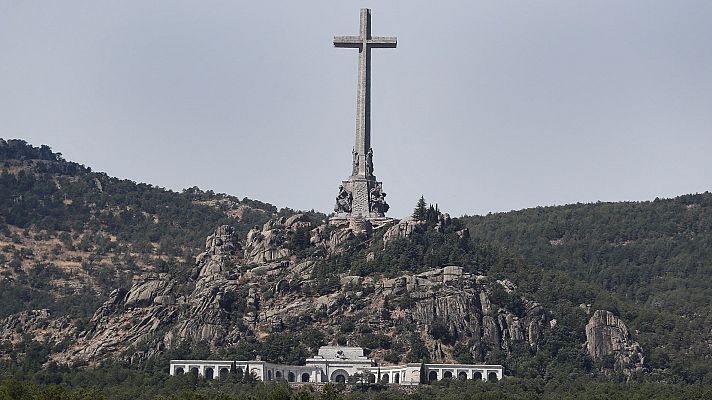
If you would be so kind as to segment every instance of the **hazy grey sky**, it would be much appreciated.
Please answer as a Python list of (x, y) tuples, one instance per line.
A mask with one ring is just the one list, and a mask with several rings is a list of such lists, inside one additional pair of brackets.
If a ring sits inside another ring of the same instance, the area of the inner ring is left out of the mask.
[(375, 173), (384, 184), (394, 218), (409, 214), (420, 194), (455, 216), (574, 202), (648, 199), (709, 190), (712, 186), (712, 1), (675, 0), (605, 1), (571, 0), (513, 1), (250, 1), (32, 1), (0, 0), (0, 138), (22, 138), (36, 145), (47, 144), (67, 158), (113, 175), (178, 190), (192, 186), (263, 200), (281, 206), (331, 212), (339, 183), (349, 175), (355, 123), (357, 51), (332, 48), (332, 36), (357, 34), (359, 7), (372, 7), (373, 35), (397, 35), (399, 48), (373, 50), (372, 121)]

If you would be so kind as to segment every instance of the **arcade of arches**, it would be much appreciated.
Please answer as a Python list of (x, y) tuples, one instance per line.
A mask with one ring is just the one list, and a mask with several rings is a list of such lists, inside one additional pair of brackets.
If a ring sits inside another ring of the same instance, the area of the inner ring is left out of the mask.
[[(421, 364), (416, 363), (394, 366), (380, 366), (373, 360), (365, 356), (363, 348), (353, 347), (325, 346), (320, 348), (318, 354), (306, 360), (305, 365), (300, 366), (275, 364), (257, 360), (251, 361), (195, 360), (170, 360), (170, 375), (193, 373), (209, 379), (226, 379), (232, 370), (253, 374), (256, 379), (264, 381), (283, 380), (296, 384), (307, 383), (323, 383), (327, 382), (342, 383), (357, 381), (376, 383), (406, 385), (416, 385), (420, 383)], [(446, 379), (497, 381), (503, 378), (503, 367), (498, 365), (454, 364), (439, 364), (429, 363), (425, 365), (425, 376), (429, 382)]]

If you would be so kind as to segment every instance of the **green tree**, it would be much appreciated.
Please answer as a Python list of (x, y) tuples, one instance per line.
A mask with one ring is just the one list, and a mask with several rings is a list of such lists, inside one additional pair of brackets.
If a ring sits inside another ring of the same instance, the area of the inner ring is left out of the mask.
[(421, 364), (419, 370), (419, 383), (422, 384), (426, 384), (428, 383), (426, 367), (425, 359), (421, 360)]
[(313, 396), (308, 392), (303, 390), (293, 393), (291, 397), (291, 400), (313, 400)]
[(319, 398), (321, 400), (342, 400), (343, 398), (337, 389), (335, 385), (331, 383), (327, 383), (323, 388), (321, 394)]
[(413, 218), (418, 221), (425, 221), (427, 217), (427, 204), (424, 198), (424, 196), (421, 196), (421, 197), (418, 201), (413, 213)]
[(268, 395), (266, 400), (290, 400), (290, 393), (288, 387), (284, 384), (279, 384), (274, 386)]

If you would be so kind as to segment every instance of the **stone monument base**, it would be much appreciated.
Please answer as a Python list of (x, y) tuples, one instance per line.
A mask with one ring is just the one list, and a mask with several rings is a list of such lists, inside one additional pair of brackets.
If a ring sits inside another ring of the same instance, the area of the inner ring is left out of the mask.
[(386, 217), (379, 217), (369, 218), (345, 216), (341, 215), (337, 215), (329, 218), (329, 225), (351, 229), (355, 232), (369, 232), (397, 222), (397, 219)]

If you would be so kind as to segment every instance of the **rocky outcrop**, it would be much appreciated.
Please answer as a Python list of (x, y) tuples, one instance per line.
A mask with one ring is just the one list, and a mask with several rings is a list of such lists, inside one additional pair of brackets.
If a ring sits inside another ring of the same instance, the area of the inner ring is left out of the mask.
[(168, 331), (164, 336), (159, 346), (169, 348), (178, 346), (181, 342), (186, 341), (194, 343), (205, 342), (215, 347), (234, 341), (238, 336), (230, 334), (231, 322), (230, 313), (236, 301), (245, 301), (238, 298), (241, 286), (238, 282), (246, 275), (240, 268), (241, 255), (238, 251), (241, 247), (233, 229), (225, 226), (217, 229), (215, 233), (206, 240), (206, 251), (197, 257), (197, 267), (200, 272), (192, 293), (184, 299), (183, 306), (175, 324)]
[[(149, 274), (135, 281), (131, 289), (127, 290), (122, 288), (113, 291), (108, 299), (94, 314), (86, 331), (82, 332), (72, 346), (64, 352), (53, 356), (54, 361), (69, 363), (79, 360), (93, 360), (105, 358), (109, 355), (116, 357), (131, 347), (150, 339), (154, 333), (173, 323), (179, 311), (173, 293), (173, 283), (170, 274)], [(148, 356), (161, 349), (151, 348), (143, 355)]]
[[(490, 280), (483, 276), (474, 276), (464, 272), (460, 266), (448, 266), (413, 275), (405, 275), (398, 278), (383, 281), (383, 294), (396, 299), (406, 297), (415, 300), (413, 305), (403, 316), (410, 322), (414, 322), (428, 331), (450, 342), (462, 340), (474, 343), (471, 351), (474, 359), (482, 359), (486, 348), (508, 349), (508, 343), (515, 342), (527, 343), (531, 348), (536, 349), (543, 331), (548, 326), (547, 317), (543, 309), (538, 303), (524, 299), (525, 310), (520, 316), (490, 301), (490, 293), (494, 284), (506, 287), (504, 282)], [(505, 284), (512, 286), (511, 281)]]
[(196, 264), (198, 268), (198, 277), (203, 278), (227, 272), (234, 263), (235, 257), (242, 248), (238, 238), (233, 228), (226, 225), (217, 228), (215, 232), (207, 238), (205, 251), (196, 257)]
[(121, 288), (113, 291), (107, 300), (94, 314), (88, 328), (70, 349), (54, 357), (55, 361), (70, 363), (77, 360), (101, 359), (108, 354), (118, 355), (129, 350), (139, 342), (148, 347), (139, 352), (143, 359), (168, 347), (175, 346), (182, 340), (188, 339), (196, 343), (212, 337), (218, 337), (223, 331), (217, 328), (227, 323), (221, 316), (215, 317), (214, 309), (221, 310), (221, 290), (228, 290), (236, 285), (232, 279), (239, 269), (238, 260), (240, 245), (232, 227), (220, 226), (207, 238), (205, 251), (196, 258), (197, 278), (194, 291), (189, 297), (176, 297), (172, 276), (166, 273), (145, 275), (135, 281), (129, 290)]
[(643, 350), (637, 342), (633, 341), (627, 326), (620, 318), (609, 311), (603, 310), (596, 310), (591, 317), (585, 328), (587, 340), (585, 346), (590, 357), (604, 368), (611, 368), (616, 371), (623, 372), (625, 376), (629, 377), (638, 372), (642, 372), (645, 367), (645, 359)]
[(288, 218), (280, 218), (271, 220), (264, 224), (262, 228), (255, 227), (248, 232), (244, 254), (245, 262), (255, 264), (272, 262), (290, 256), (291, 252), (288, 247), (288, 232), (295, 232), (300, 229), (307, 229), (312, 226), (309, 218), (303, 214), (297, 214)]
[(397, 239), (410, 237), (415, 231), (419, 230), (424, 229), (425, 225), (424, 221), (417, 221), (411, 217), (401, 219), (398, 223), (391, 227), (384, 233), (383, 238), (384, 246), (386, 246), (391, 242)]
[(144, 307), (152, 305), (157, 297), (170, 296), (172, 286), (168, 280), (169, 276), (166, 274), (159, 274), (157, 275), (150, 275), (141, 280), (137, 281), (127, 293), (123, 304), (128, 307)]
[[(355, 232), (351, 225), (311, 227), (307, 217), (297, 215), (288, 219), (279, 218), (249, 232), (243, 252), (233, 230), (226, 226), (219, 227), (207, 238), (205, 251), (198, 256), (190, 292), (178, 294), (170, 274), (147, 274), (135, 281), (130, 289), (117, 289), (95, 313), (89, 325), (71, 348), (52, 357), (57, 361), (69, 363), (79, 360), (97, 360), (124, 355), (131, 362), (138, 362), (154, 354), (184, 344), (208, 343), (214, 349), (234, 346), (244, 339), (263, 338), (274, 332), (289, 332), (307, 326), (345, 336), (346, 342), (357, 343), (363, 332), (357, 329), (341, 332), (339, 327), (344, 317), (357, 318), (360, 329), (384, 334), (407, 345), (413, 332), (417, 332), (433, 360), (454, 361), (452, 347), (457, 343), (466, 343), (474, 359), (482, 361), (491, 350), (510, 351), (511, 344), (522, 343), (536, 351), (544, 330), (552, 326), (542, 307), (531, 300), (521, 299), (521, 309), (513, 310), (493, 301), (492, 293), (498, 289), (514, 295), (517, 287), (511, 282), (468, 273), (461, 266), (451, 265), (388, 279), (376, 276), (363, 277), (344, 274), (328, 284), (329, 290), (317, 289), (324, 284), (313, 271), (318, 261), (287, 259), (289, 240), (298, 235), (300, 240), (310, 239), (314, 249), (324, 256), (342, 251), (348, 241), (355, 238), (369, 240), (368, 231)], [(412, 234), (422, 224), (408, 221), (390, 228), (391, 240)], [(403, 326), (413, 326), (407, 333), (398, 329)]]
[(357, 232), (348, 223), (338, 227), (323, 225), (314, 228), (310, 233), (310, 244), (318, 248), (323, 249), (323, 253), (327, 255), (333, 255), (344, 251), (346, 242), (355, 238)]

